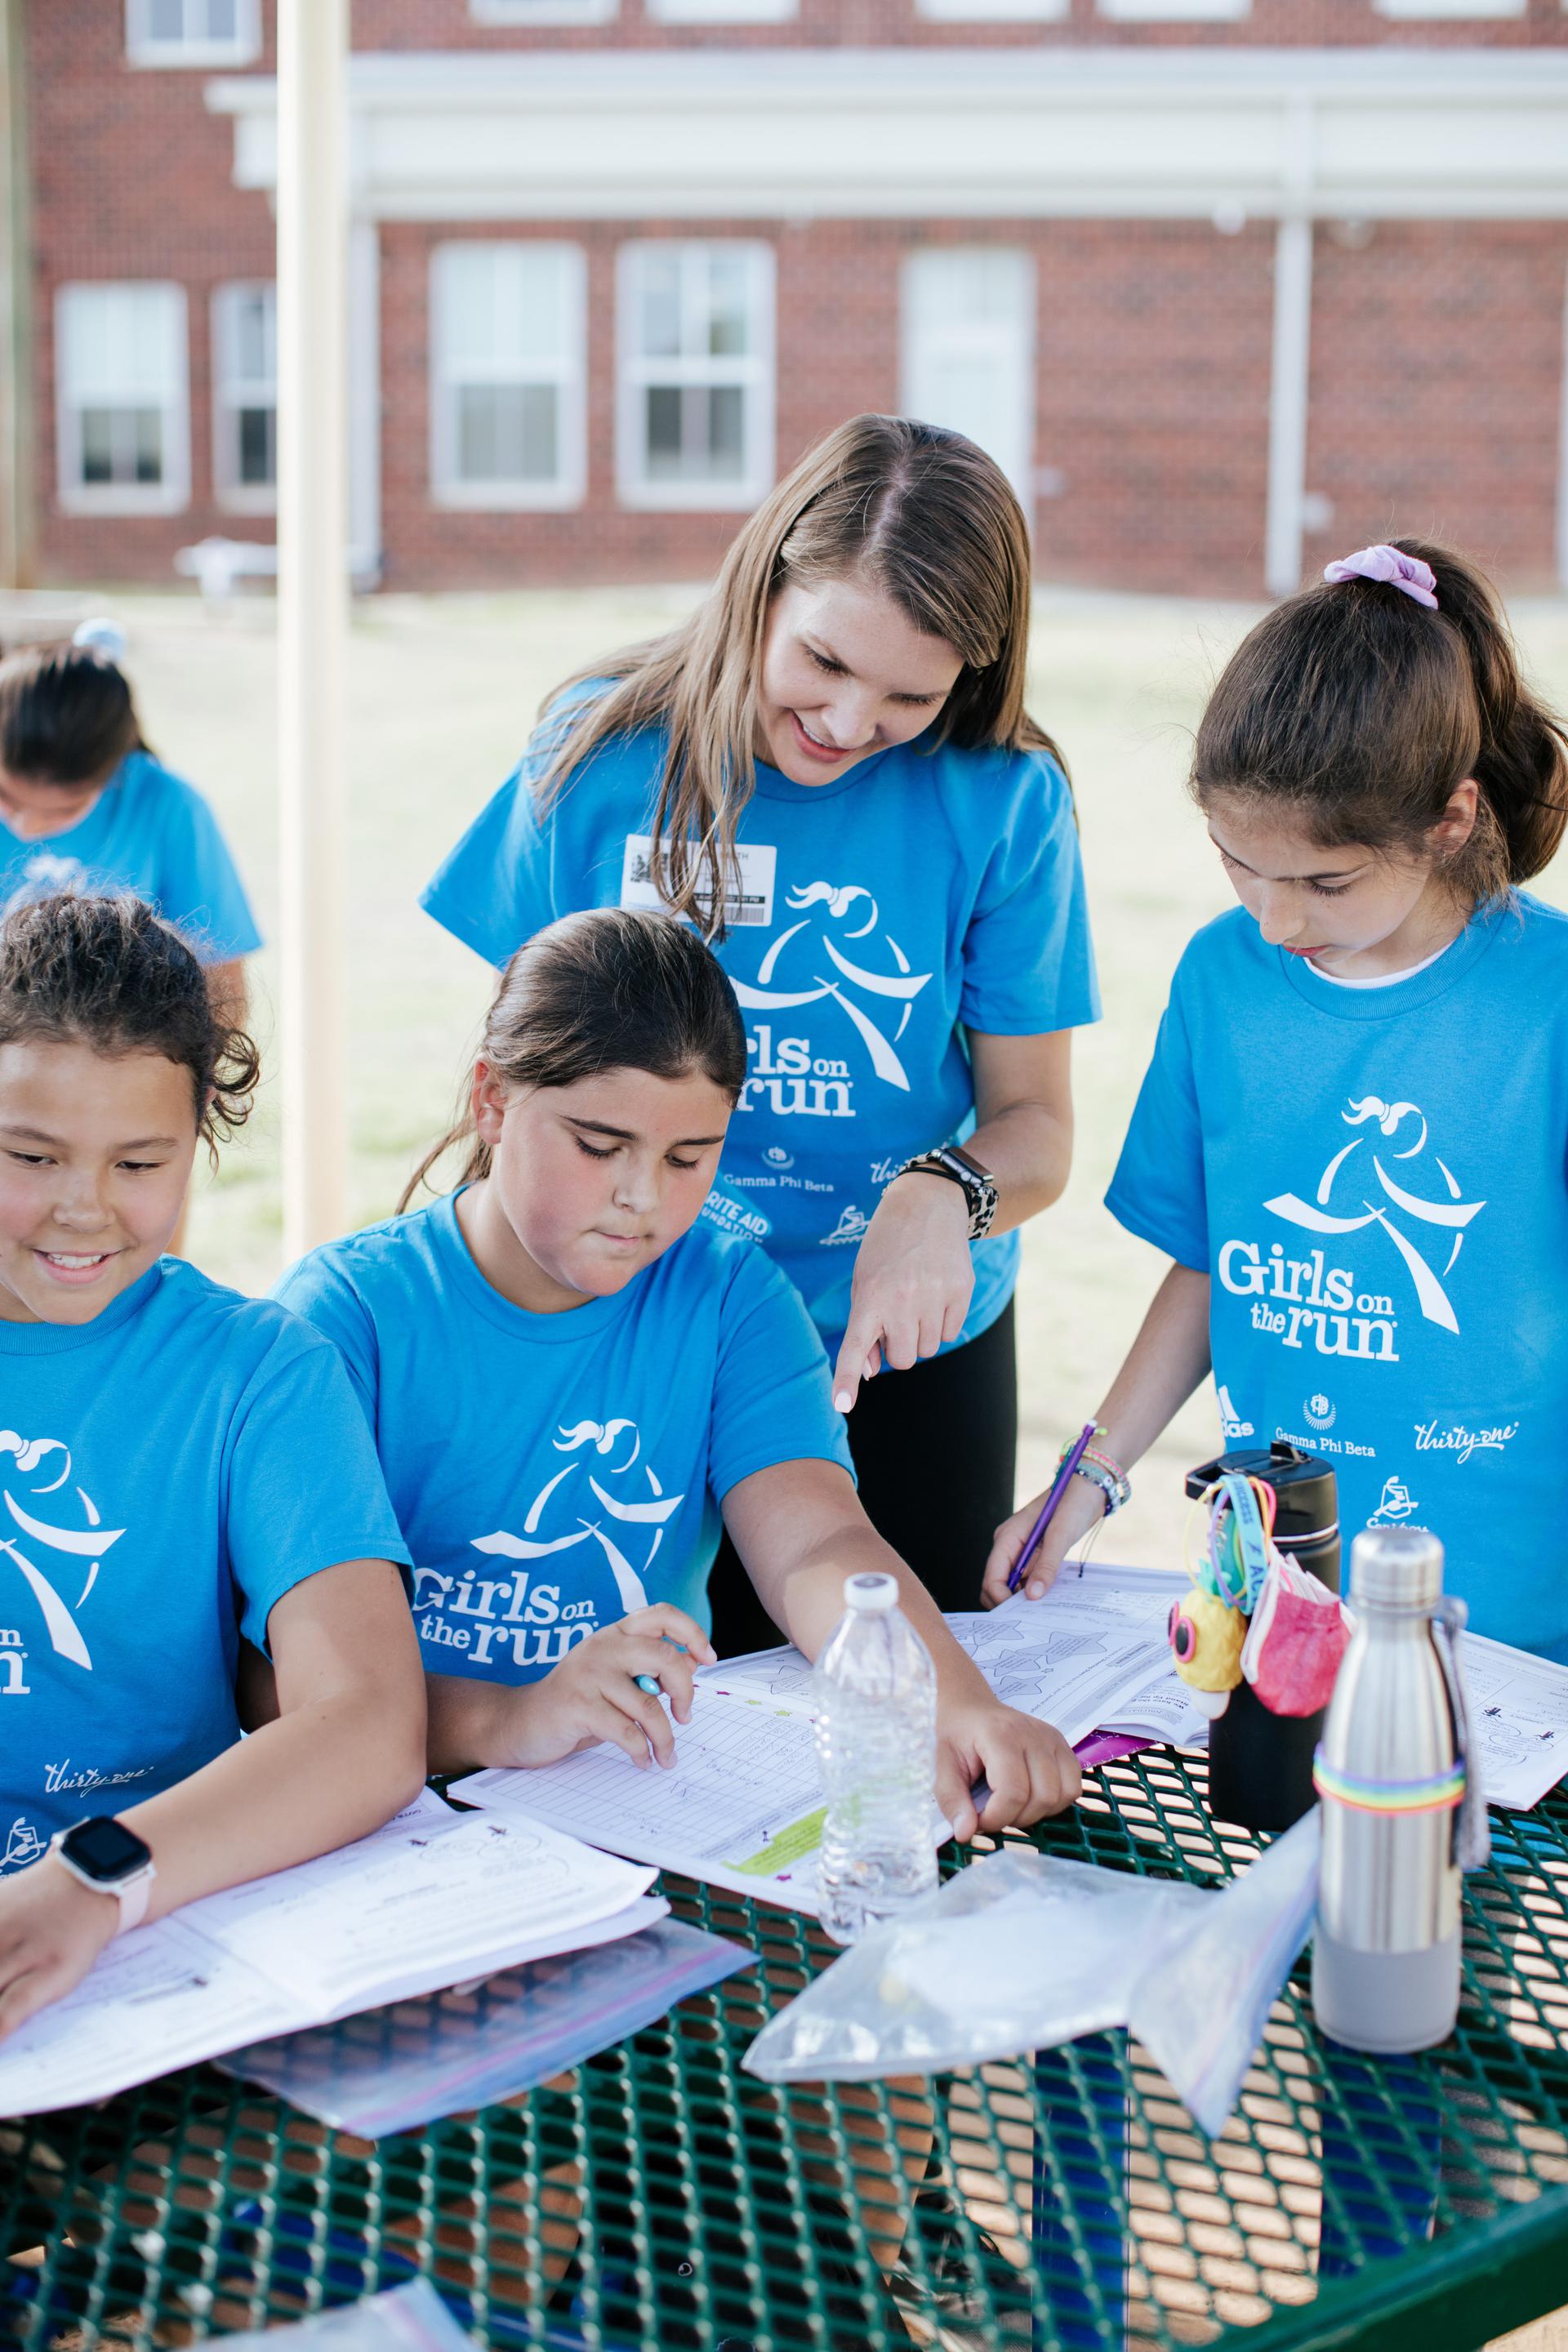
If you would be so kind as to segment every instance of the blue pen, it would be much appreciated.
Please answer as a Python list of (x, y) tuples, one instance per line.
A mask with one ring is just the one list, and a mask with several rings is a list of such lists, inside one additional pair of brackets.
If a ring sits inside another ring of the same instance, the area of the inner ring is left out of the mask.
[[(637, 1687), (651, 1696), (661, 1696), (661, 1685), (656, 1677), (648, 1675), (639, 1675), (634, 1678)], [(670, 1641), (668, 1636), (661, 1634), (659, 1638), (682, 1654), (689, 1654), (687, 1645)]]

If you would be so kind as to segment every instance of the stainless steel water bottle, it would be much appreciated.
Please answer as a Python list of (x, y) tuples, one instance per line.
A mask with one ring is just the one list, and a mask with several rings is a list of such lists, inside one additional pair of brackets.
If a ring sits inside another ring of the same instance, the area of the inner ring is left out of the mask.
[(1445, 2040), (1457, 2020), (1460, 1979), (1460, 1805), (1465, 1790), (1464, 1705), (1450, 1634), (1463, 1611), (1442, 1601), (1444, 1549), (1434, 1535), (1412, 1529), (1378, 1528), (1359, 1533), (1352, 1545), (1351, 1606), (1356, 1624), (1327, 1714), (1316, 1772), (1322, 1813), (1321, 1883), (1312, 1976), (1314, 2008), (1322, 2032), (1351, 2048), (1380, 2053), (1411, 2053)]

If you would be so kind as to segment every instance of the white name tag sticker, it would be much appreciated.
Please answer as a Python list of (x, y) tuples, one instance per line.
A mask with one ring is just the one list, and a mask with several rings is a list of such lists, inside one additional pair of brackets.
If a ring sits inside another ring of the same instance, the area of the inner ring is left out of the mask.
[[(724, 918), (726, 928), (767, 927), (773, 923), (777, 849), (762, 844), (738, 845), (726, 888)], [(619, 905), (624, 909), (659, 912), (667, 908), (654, 879), (651, 867), (652, 837), (632, 835), (626, 839)], [(710, 894), (700, 891), (698, 904), (704, 916), (710, 912)]]

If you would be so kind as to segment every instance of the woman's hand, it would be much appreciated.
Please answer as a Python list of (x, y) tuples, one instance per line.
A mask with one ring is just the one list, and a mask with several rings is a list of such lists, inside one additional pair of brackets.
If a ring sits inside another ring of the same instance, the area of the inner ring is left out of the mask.
[(51, 1855), (0, 1883), (0, 2041), (40, 2010), (71, 1990), (87, 1974), (117, 1931), (120, 1913), (116, 1898), (84, 1887)]
[[(1100, 1489), (1086, 1479), (1073, 1479), (1029, 1561), (1026, 1584), (1022, 1587), (1031, 1601), (1043, 1598), (1056, 1580), (1067, 1552), (1103, 1517), (1104, 1504)], [(997, 1528), (981, 1586), (983, 1603), (994, 1608), (1009, 1597), (1008, 1579), (1026, 1542), (1047, 1497), (1044, 1492), (1030, 1500)]]
[[(1010, 1823), (1025, 1827), (1071, 1804), (1081, 1791), (1081, 1773), (1074, 1752), (1053, 1726), (1020, 1713), (987, 1693), (984, 1698), (941, 1706), (938, 1718), (937, 1801), (960, 1842), (973, 1837), (977, 1828), (990, 1833)], [(990, 1792), (978, 1814), (970, 1791), (984, 1780)]]
[(918, 1172), (900, 1176), (887, 1186), (858, 1251), (853, 1276), (851, 1313), (834, 1371), (834, 1403), (844, 1413), (852, 1409), (861, 1381), (874, 1377), (882, 1363), (905, 1370), (959, 1338), (973, 1290), (973, 1268), (968, 1239), (969, 1206), (961, 1187), (944, 1178)]
[(574, 1648), (541, 1681), (504, 1694), (503, 1752), (492, 1760), (524, 1768), (537, 1768), (601, 1741), (616, 1745), (639, 1767), (673, 1765), (676, 1750), (673, 1730), (660, 1696), (638, 1687), (637, 1675), (654, 1678), (669, 1699), (677, 1724), (689, 1721), (695, 1670), (716, 1658), (711, 1644), (694, 1620), (672, 1606), (658, 1603), (600, 1629)]

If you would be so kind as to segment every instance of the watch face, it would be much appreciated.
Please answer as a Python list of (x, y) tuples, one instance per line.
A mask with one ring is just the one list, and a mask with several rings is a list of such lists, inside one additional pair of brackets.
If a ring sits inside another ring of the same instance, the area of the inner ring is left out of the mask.
[(151, 1857), (150, 1850), (142, 1840), (111, 1817), (95, 1817), (74, 1826), (62, 1842), (62, 1852), (84, 1874), (99, 1884), (113, 1885), (143, 1866)]

